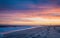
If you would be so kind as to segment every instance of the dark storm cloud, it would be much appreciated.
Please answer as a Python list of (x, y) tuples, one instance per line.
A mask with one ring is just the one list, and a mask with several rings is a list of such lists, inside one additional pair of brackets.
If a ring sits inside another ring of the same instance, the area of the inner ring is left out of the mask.
[(25, 10), (28, 9), (35, 9), (37, 7), (34, 8), (30, 5), (34, 5), (36, 6), (48, 4), (53, 4), (60, 5), (60, 0), (0, 0), (0, 9), (22, 9), (20, 10), (25, 9)]

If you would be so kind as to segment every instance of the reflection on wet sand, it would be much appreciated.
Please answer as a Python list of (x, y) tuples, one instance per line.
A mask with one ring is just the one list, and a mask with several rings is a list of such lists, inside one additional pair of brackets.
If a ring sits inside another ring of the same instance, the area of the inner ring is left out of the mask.
[(39, 27), (31, 29), (30, 29), (19, 31), (17, 31), (6, 34), (3, 35), (3, 38), (60, 38), (60, 27), (58, 26), (41, 26), (43, 27)]

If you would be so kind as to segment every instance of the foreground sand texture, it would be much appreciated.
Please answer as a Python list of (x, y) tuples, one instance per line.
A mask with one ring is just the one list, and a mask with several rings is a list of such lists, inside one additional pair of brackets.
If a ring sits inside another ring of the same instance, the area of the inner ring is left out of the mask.
[(60, 38), (60, 27), (58, 26), (45, 26), (43, 27), (39, 27), (31, 29), (24, 30), (20, 31), (17, 31), (9, 33), (3, 34), (4, 35), (0, 38)]

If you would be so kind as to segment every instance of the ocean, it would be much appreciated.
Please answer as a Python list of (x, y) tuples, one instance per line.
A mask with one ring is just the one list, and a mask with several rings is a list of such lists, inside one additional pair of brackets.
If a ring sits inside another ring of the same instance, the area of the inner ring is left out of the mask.
[(0, 33), (7, 32), (15, 30), (20, 30), (30, 28), (32, 28), (32, 26), (22, 26), (20, 27), (0, 27)]

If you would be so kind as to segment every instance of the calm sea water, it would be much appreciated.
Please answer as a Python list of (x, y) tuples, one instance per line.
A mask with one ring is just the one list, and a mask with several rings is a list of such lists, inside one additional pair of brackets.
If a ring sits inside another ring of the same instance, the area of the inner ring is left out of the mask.
[(23, 26), (19, 27), (0, 27), (0, 34), (2, 32), (6, 32), (14, 30), (20, 30), (28, 28), (32, 28), (32, 26)]

